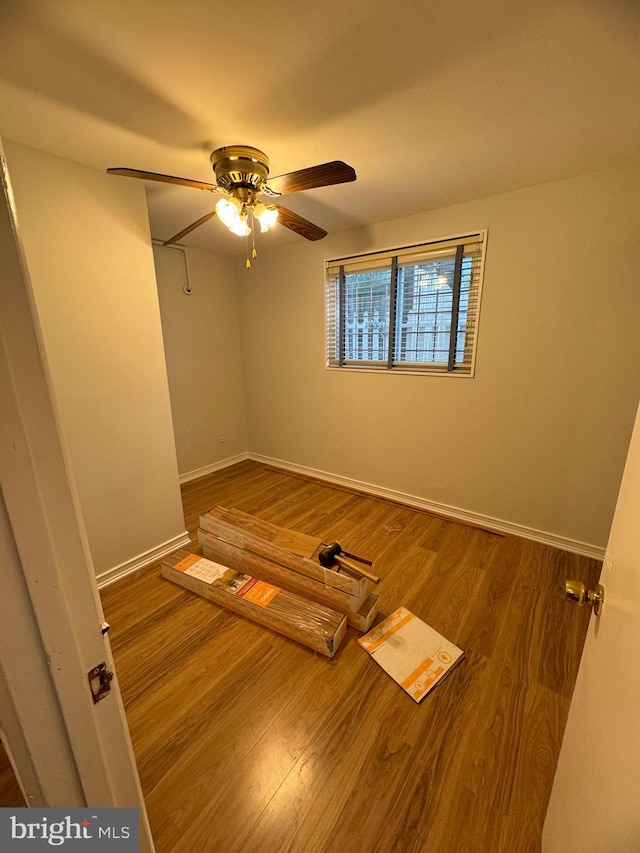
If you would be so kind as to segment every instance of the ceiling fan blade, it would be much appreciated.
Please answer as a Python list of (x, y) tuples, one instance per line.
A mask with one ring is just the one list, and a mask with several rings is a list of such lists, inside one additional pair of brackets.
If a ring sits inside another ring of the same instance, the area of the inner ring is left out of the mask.
[(218, 190), (217, 186), (213, 184), (174, 176), (122, 167), (106, 169), (107, 173), (153, 181), (161, 182), (196, 188), (213, 192)]
[(286, 227), (307, 239), (313, 241), (322, 239), (328, 235), (326, 231), (295, 213), (279, 205), (275, 205), (279, 213), (278, 221)]
[(352, 167), (341, 161), (333, 161), (268, 179), (268, 188), (277, 193), (284, 194), (348, 182), (356, 180), (356, 173)]
[(203, 224), (216, 215), (216, 211), (214, 210), (205, 215), (169, 239), (163, 242), (162, 246), (166, 246), (176, 242)]

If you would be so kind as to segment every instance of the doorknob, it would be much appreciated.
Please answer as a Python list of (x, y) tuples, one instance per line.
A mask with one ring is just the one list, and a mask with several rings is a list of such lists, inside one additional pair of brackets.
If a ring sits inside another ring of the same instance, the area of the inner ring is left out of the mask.
[(565, 598), (573, 602), (579, 606), (587, 605), (593, 608), (595, 615), (598, 615), (604, 600), (604, 587), (599, 583), (595, 590), (587, 590), (585, 584), (576, 580), (569, 580), (565, 582)]

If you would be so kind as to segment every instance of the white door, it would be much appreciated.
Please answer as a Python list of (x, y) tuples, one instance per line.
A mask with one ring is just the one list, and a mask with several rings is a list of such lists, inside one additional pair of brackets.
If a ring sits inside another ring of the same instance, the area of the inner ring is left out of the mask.
[(631, 442), (601, 577), (605, 592), (604, 605), (598, 618), (592, 615), (565, 733), (544, 828), (542, 850), (546, 853), (636, 853), (640, 850), (640, 409)]
[(140, 852), (149, 853), (153, 848), (117, 680), (112, 683), (111, 692), (94, 704), (89, 673), (104, 662), (110, 671), (114, 670), (108, 641), (101, 633), (102, 612), (67, 457), (57, 419), (27, 269), (22, 251), (9, 178), (0, 144), (0, 558), (2, 587), (0, 597), (0, 732), (10, 754), (28, 804), (35, 807), (134, 807), (140, 809)]

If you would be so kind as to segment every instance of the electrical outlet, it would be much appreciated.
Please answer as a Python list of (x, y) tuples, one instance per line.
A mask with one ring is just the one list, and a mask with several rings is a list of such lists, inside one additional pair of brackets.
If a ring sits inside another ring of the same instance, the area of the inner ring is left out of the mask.
[(219, 432), (219, 443), (224, 443), (225, 441), (225, 433), (223, 432)]

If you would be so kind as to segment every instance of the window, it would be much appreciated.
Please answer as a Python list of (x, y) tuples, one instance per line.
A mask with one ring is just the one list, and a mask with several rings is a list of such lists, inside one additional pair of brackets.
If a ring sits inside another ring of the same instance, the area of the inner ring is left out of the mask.
[(392, 250), (327, 261), (327, 366), (334, 367), (387, 369), (470, 374), (473, 368), (475, 334), (477, 326), (486, 232)]

